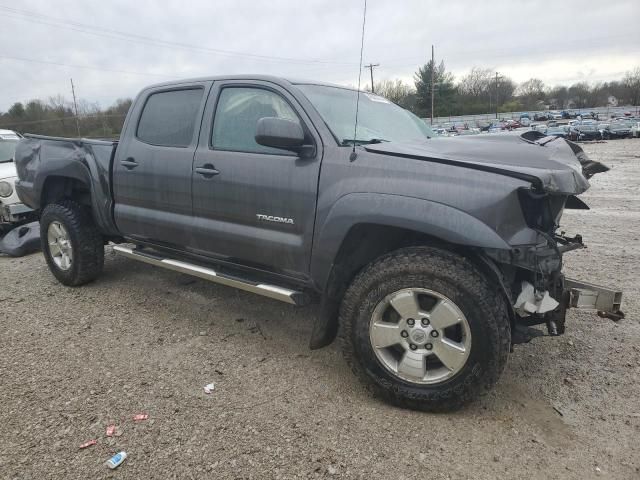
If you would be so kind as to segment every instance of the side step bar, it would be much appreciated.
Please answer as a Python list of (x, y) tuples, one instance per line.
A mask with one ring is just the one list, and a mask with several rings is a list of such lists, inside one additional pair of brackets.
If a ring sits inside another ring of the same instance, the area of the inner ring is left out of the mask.
[(134, 249), (118, 245), (114, 245), (113, 250), (118, 254), (136, 260), (156, 266), (198, 277), (210, 281), (250, 292), (295, 305), (305, 305), (305, 295), (301, 292), (269, 284), (254, 282), (217, 272), (210, 268), (203, 267), (185, 262), (162, 257), (139, 249)]

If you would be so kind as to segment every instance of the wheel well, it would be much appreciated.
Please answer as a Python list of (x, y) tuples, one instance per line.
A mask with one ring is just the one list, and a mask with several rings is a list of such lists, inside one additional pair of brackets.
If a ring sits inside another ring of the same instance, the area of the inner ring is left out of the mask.
[(493, 282), (496, 287), (504, 291), (506, 301), (511, 305), (511, 298), (509, 290), (506, 286), (501, 269), (478, 248), (450, 243), (439, 238), (420, 232), (401, 228), (375, 224), (360, 224), (353, 227), (343, 241), (334, 262), (325, 293), (331, 299), (340, 301), (344, 293), (353, 279), (362, 268), (380, 256), (398, 249), (411, 246), (430, 246), (453, 252), (465, 257), (489, 280)]
[(325, 292), (330, 298), (338, 300), (342, 297), (353, 277), (366, 265), (380, 256), (400, 248), (418, 245), (425, 245), (438, 246), (452, 250), (454, 246), (435, 237), (419, 232), (408, 229), (383, 225), (366, 223), (353, 226), (345, 237), (334, 260), (333, 266)]
[(40, 207), (43, 208), (48, 204), (55, 203), (65, 199), (72, 199), (81, 204), (91, 206), (91, 198), (90, 189), (86, 184), (75, 178), (56, 176), (50, 176), (45, 181), (43, 187), (41, 196)]
[(507, 302), (510, 306), (509, 294), (505, 289), (500, 269), (477, 248), (449, 243), (436, 237), (413, 230), (376, 224), (359, 224), (351, 228), (345, 237), (336, 256), (322, 297), (321, 312), (315, 324), (310, 344), (312, 349), (320, 348), (331, 343), (335, 337), (337, 330), (339, 306), (343, 296), (353, 279), (362, 268), (380, 256), (398, 249), (411, 246), (429, 246), (443, 249), (462, 255), (475, 265), (497, 288), (503, 291)]

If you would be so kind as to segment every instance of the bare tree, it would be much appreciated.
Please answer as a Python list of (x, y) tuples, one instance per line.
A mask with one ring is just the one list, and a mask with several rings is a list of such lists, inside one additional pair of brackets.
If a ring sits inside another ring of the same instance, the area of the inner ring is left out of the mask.
[(458, 85), (458, 87), (461, 93), (470, 97), (476, 98), (485, 97), (490, 92), (493, 85), (493, 74), (492, 70), (473, 67), (471, 71), (466, 76), (462, 77)]
[(529, 109), (536, 107), (537, 103), (545, 98), (545, 86), (542, 80), (536, 78), (532, 78), (520, 84), (517, 90), (522, 102), (528, 110)]
[(406, 108), (408, 104), (408, 100), (410, 96), (415, 94), (415, 88), (411, 85), (405, 83), (399, 79), (394, 80), (384, 80), (375, 84), (375, 90), (377, 94), (382, 96), (395, 103)]
[(627, 93), (631, 104), (637, 107), (640, 103), (640, 65), (632, 70), (627, 72), (626, 73), (623, 79), (623, 83), (628, 93)]
[(586, 82), (580, 82), (569, 86), (568, 93), (571, 99), (574, 103), (577, 108), (584, 108), (588, 106), (588, 100), (590, 96), (590, 85)]

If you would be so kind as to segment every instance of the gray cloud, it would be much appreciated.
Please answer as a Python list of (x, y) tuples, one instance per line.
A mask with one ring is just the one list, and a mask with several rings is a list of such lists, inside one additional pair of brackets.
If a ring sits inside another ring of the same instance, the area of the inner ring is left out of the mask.
[[(173, 78), (232, 73), (263, 73), (355, 85), (357, 79), (363, 2), (351, 0), (290, 0), (250, 1), (246, 0), (190, 1), (65, 0), (55, 2), (36, 0), (7, 3), (0, 0), (1, 39), (0, 44), (0, 110), (6, 110), (13, 102), (62, 94), (70, 98), (69, 78), (73, 76), (80, 98), (106, 106), (119, 97), (133, 96), (144, 85)], [(435, 44), (437, 61), (442, 59), (458, 77), (474, 66), (493, 68), (519, 82), (535, 75), (550, 84), (614, 79), (640, 63), (640, 32), (636, 24), (640, 14), (640, 2), (633, 0), (610, 2), (584, 0), (547, 3), (511, 0), (454, 2), (409, 0), (401, 1), (369, 0), (364, 60), (382, 64), (376, 71), (376, 78), (403, 78), (410, 81), (417, 67), (429, 60), (431, 43)]]

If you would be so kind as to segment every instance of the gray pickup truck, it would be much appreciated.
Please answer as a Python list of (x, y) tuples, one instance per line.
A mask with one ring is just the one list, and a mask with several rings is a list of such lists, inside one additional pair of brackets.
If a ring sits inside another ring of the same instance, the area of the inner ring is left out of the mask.
[(562, 273), (563, 253), (583, 246), (581, 237), (557, 232), (564, 208), (589, 209), (577, 196), (589, 187), (587, 178), (608, 168), (589, 159), (577, 144), (535, 133), (433, 139), (425, 122), (380, 96), (362, 92), (359, 97), (358, 127), (354, 136), (357, 91), (336, 86), (261, 76), (227, 76), (167, 83), (146, 88), (137, 96), (127, 116), (119, 142), (28, 136), (19, 143), (16, 155), (19, 197), (40, 212), (42, 248), (52, 274), (65, 285), (79, 286), (95, 279), (103, 269), (105, 243), (114, 242), (113, 251), (130, 258), (298, 305), (314, 301), (320, 304), (311, 337), (311, 349), (329, 345), (339, 334), (347, 363), (376, 393), (396, 405), (432, 411), (455, 409), (495, 384), (505, 366), (511, 345), (531, 339), (531, 325), (545, 324), (550, 335), (563, 334), (568, 307), (587, 307), (619, 319), (621, 292), (566, 279)]

